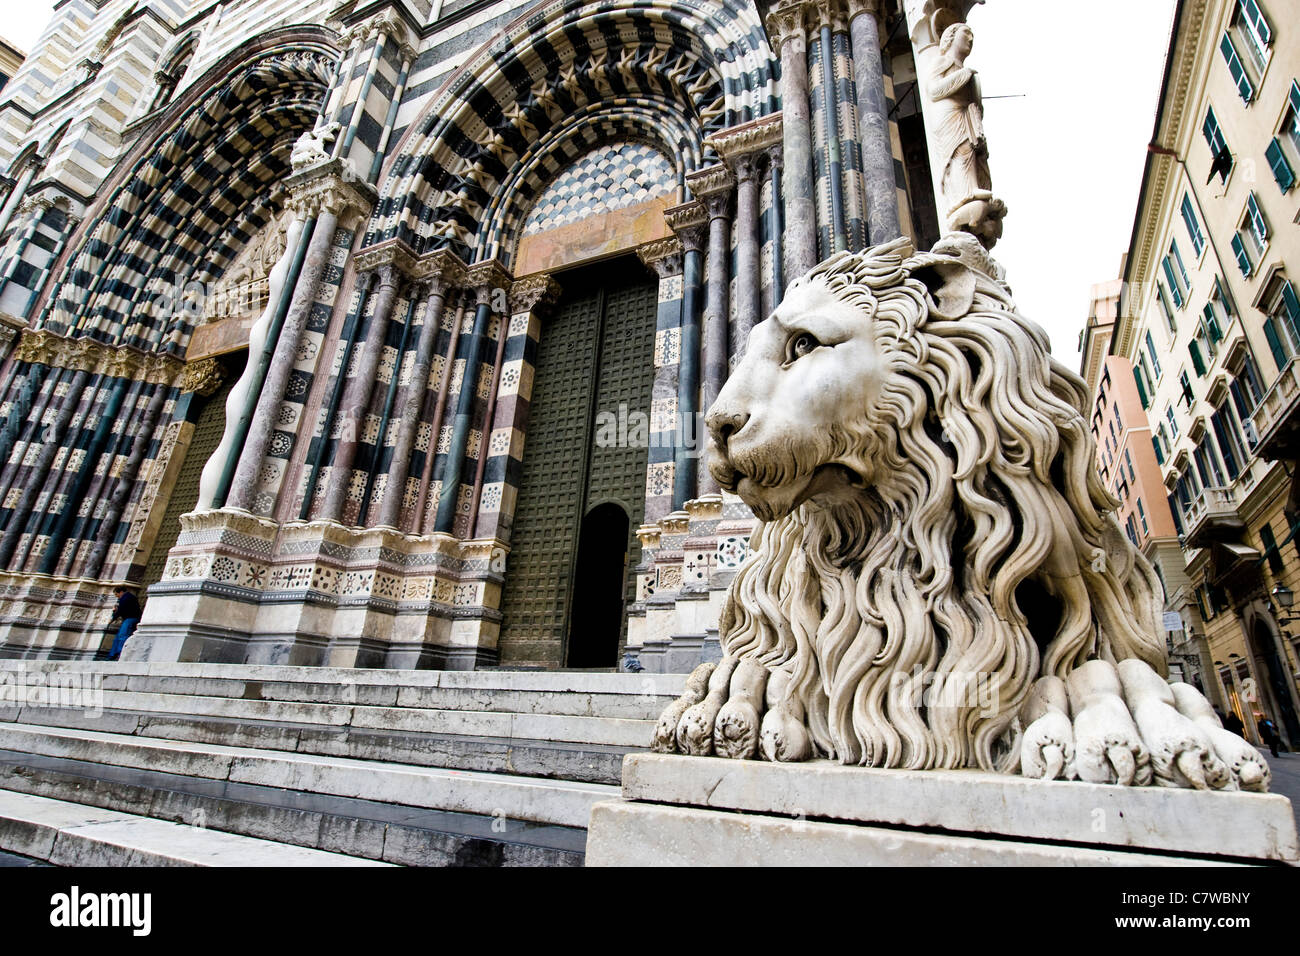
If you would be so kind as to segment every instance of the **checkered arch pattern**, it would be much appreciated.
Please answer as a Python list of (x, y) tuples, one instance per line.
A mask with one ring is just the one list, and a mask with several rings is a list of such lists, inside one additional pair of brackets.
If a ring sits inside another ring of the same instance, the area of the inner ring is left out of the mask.
[(575, 222), (597, 209), (604, 210), (625, 208), (669, 192), (675, 184), (675, 169), (656, 148), (642, 144), (624, 142), (594, 149), (579, 158), (544, 191), (528, 214), (521, 235), (528, 235)]
[(88, 215), (80, 243), (75, 240), (39, 317), (40, 328), (148, 350), (182, 355), (199, 310), (184, 306), (186, 290), (217, 280), (250, 238), (279, 211), (272, 187), (289, 173), (288, 155), (296, 138), (314, 123), (332, 76), (336, 52), (322, 45), (279, 47), (242, 68), (189, 104), (177, 121), (127, 159), (106, 190), (102, 206)]
[[(583, 0), (557, 0), (536, 7), (516, 20), (463, 66), (412, 128), (384, 184), (365, 245), (399, 237), (418, 252), (448, 246), (471, 260), (502, 253), (507, 237), (520, 223), (521, 204), (493, 204), (493, 196), (510, 195), (509, 185), (529, 159), (551, 151), (537, 148), (543, 141), (561, 142), (561, 132), (584, 117), (670, 115), (689, 130), (687, 137), (664, 141), (668, 153), (698, 165), (704, 152), (703, 139), (712, 132), (777, 109), (776, 66), (753, 5), (735, 0), (635, 0), (612, 3)], [(557, 169), (583, 153), (576, 149), (550, 162)], [(539, 189), (553, 178), (542, 172), (533, 177)]]

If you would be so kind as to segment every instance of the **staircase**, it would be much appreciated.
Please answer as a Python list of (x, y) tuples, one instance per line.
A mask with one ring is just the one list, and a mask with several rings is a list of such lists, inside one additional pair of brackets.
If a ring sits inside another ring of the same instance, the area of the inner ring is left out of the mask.
[(183, 663), (0, 661), (0, 853), (63, 865), (581, 865), (590, 806), (618, 795), (622, 756), (648, 746), (655, 718), (681, 691), (685, 675), (539, 671), (409, 671)]

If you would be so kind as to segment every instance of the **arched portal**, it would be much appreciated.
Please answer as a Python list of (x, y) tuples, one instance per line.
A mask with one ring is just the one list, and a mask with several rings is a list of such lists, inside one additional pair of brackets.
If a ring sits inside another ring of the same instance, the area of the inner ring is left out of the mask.
[(566, 651), (566, 665), (575, 668), (600, 668), (616, 666), (625, 601), (630, 524), (627, 511), (619, 503), (607, 502), (591, 508), (582, 520), (574, 572), (573, 595)]

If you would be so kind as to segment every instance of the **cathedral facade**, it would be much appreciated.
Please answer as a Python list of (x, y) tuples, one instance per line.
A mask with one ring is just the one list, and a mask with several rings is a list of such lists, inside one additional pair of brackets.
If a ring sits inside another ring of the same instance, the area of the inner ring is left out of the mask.
[(701, 418), (759, 322), (793, 279), (824, 257), (905, 235), (927, 248), (940, 231), (923, 78), (945, 28), (964, 17), (971, 0), (821, 0), (757, 6), (750, 0), (188, 0), (67, 0), (0, 98), (0, 172), (0, 657), (90, 659), (107, 649), (114, 586), (137, 588), (146, 610), (125, 658), (380, 667), (570, 666), (685, 670), (715, 650), (722, 592), (746, 554), (754, 520), (739, 499), (722, 494), (701, 463)]

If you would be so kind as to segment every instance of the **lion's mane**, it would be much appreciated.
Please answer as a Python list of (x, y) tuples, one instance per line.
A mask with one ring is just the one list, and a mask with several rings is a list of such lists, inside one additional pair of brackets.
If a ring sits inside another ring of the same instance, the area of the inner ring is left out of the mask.
[[(878, 767), (1007, 769), (1018, 754), (1018, 713), (1035, 679), (1048, 673), (1062, 677), (1089, 658), (1142, 658), (1163, 674), (1166, 666), (1157, 624), (1160, 584), (1149, 564), (1122, 533), (1112, 514), (1116, 503), (1099, 481), (1085, 409), (1090, 401), (1084, 380), (1052, 358), (1044, 331), (1018, 314), (1001, 282), (976, 270), (969, 308), (956, 318), (940, 317), (933, 287), (954, 259), (934, 252), (914, 256), (904, 240), (862, 255), (840, 254), (815, 267), (801, 283), (820, 276), (835, 295), (872, 315), (877, 345), (890, 368), (878, 412), (806, 441), (825, 456), (856, 442), (880, 463), (874, 480), (849, 503), (804, 504), (787, 516), (758, 526), (750, 543), (757, 554), (736, 574), (723, 611), (721, 630), (724, 650), (791, 673), (787, 693), (802, 703), (816, 748), (844, 762)], [(807, 467), (808, 448), (780, 450), (794, 472)]]

